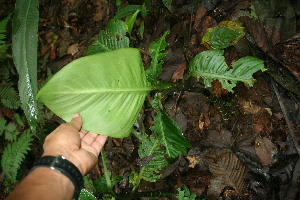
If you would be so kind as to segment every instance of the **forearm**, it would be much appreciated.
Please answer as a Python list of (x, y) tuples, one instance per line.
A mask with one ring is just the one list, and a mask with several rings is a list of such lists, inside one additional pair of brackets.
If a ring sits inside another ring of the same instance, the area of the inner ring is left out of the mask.
[(25, 177), (15, 189), (11, 195), (6, 200), (16, 200), (20, 199), (25, 200), (37, 200), (35, 199), (44, 200), (54, 200), (52, 199), (61, 200), (71, 200), (73, 196), (74, 192), (74, 186), (72, 182), (64, 175), (57, 171), (46, 167), (38, 167)]

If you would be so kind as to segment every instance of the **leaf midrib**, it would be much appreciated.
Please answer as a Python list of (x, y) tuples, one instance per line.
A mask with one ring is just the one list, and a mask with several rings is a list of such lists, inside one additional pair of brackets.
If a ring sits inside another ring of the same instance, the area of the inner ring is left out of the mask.
[(101, 93), (139, 93), (148, 92), (152, 90), (152, 88), (150, 87), (145, 87), (143, 88), (132, 88), (130, 89), (126, 88), (110, 89), (106, 89), (88, 90), (81, 90), (75, 91), (57, 92), (51, 94), (84, 94)]

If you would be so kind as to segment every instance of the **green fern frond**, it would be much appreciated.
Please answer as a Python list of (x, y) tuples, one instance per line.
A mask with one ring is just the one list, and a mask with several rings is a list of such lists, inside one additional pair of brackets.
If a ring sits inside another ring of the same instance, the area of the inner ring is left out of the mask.
[(17, 136), (19, 134), (19, 130), (18, 132), (16, 125), (12, 123), (8, 123), (7, 125), (7, 121), (3, 118), (0, 118), (0, 137), (4, 132), (5, 136), (5, 140), (11, 142), (16, 140)]
[(7, 83), (9, 84), (1, 84), (0, 87), (0, 96), (1, 104), (6, 107), (12, 109), (18, 109), (20, 106), (21, 105), (20, 98), (16, 90), (12, 87), (14, 85), (11, 83)]
[(33, 133), (32, 133), (28, 130), (27, 129), (18, 139), (18, 140), (10, 144), (9, 143), (5, 149), (4, 149), (2, 157), (1, 162), (2, 169), (5, 174), (6, 175), (8, 180), (14, 183), (16, 183), (17, 182), (16, 177), (17, 177), (17, 173), (23, 160), (24, 159), (26, 154), (30, 149), (31, 142), (33, 141)]
[(7, 45), (5, 41), (6, 37), (6, 34), (4, 33), (6, 33), (8, 21), (10, 20), (11, 16), (10, 14), (9, 16), (8, 16), (4, 19), (1, 21), (0, 22), (0, 59), (3, 58), (7, 57), (8, 56), (7, 51), (7, 49), (9, 45), (8, 44)]

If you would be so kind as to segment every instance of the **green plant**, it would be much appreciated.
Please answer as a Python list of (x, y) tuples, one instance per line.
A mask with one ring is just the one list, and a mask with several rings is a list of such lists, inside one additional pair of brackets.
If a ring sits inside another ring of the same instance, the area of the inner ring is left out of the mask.
[(188, 188), (185, 185), (183, 188), (179, 188), (177, 189), (178, 193), (176, 196), (178, 200), (195, 200), (196, 196), (196, 194), (190, 192)]
[(37, 87), (37, 41), (38, 37), (37, 34), (39, 15), (38, 9), (39, 1), (37, 0), (17, 0), (16, 2), (12, 35), (12, 49), (14, 62), (17, 70), (19, 74), (19, 83), (18, 85), (20, 98), (25, 115), (29, 123), (33, 129), (36, 127), (36, 123), (38, 110), (37, 105), (36, 99)]
[(15, 89), (12, 86), (14, 85), (11, 83), (4, 83), (0, 84), (0, 96), (1, 104), (6, 107), (10, 109), (17, 109), (19, 108), (21, 104), (19, 96)]
[(10, 56), (7, 52), (7, 49), (9, 45), (7, 44), (5, 40), (6, 38), (6, 34), (5, 34), (7, 30), (7, 25), (10, 19), (11, 19), (11, 15), (8, 16), (4, 19), (1, 21), (0, 22), (0, 60), (4, 59)]

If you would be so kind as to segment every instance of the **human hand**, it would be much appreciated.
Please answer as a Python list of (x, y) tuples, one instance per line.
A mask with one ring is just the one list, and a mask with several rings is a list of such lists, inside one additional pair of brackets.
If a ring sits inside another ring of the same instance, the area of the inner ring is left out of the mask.
[(43, 147), (44, 151), (43, 156), (56, 156), (61, 155), (74, 164), (80, 171), (82, 175), (86, 175), (93, 167), (96, 163), (101, 150), (106, 142), (107, 136), (98, 135), (98, 134), (82, 130), (81, 128), (82, 124), (82, 117), (78, 114), (74, 114), (73, 118), (70, 122), (63, 124), (58, 127), (50, 134), (46, 138)]

